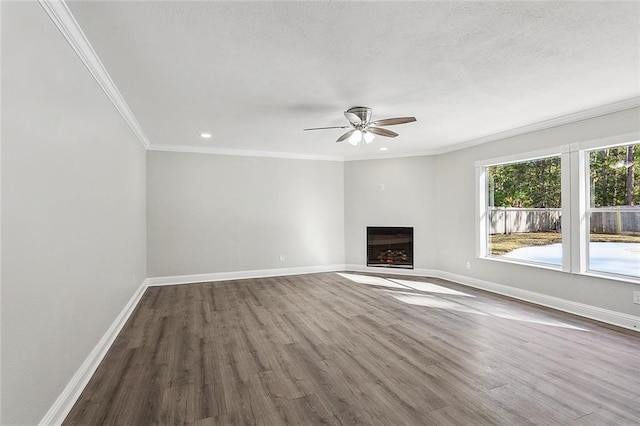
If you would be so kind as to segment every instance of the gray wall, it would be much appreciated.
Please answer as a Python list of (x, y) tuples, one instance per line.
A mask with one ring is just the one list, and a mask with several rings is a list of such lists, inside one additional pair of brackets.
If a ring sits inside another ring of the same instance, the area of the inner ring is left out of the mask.
[[(632, 284), (480, 259), (475, 259), (475, 161), (638, 130), (638, 109), (618, 113), (438, 156), (350, 162), (345, 163), (153, 152), (146, 152), (37, 4), (2, 2), (2, 258), (1, 287), (2, 385), (2, 424), (37, 424), (146, 276), (161, 276), (339, 264), (365, 264), (365, 230), (367, 225), (414, 226), (416, 268), (441, 270), (529, 290), (639, 316), (640, 306), (631, 304)], [(472, 262), (472, 271), (465, 270), (466, 261)]]
[[(149, 151), (147, 179), (148, 269), (150, 277), (340, 264), (344, 263), (344, 189), (343, 164), (339, 162), (225, 156)], [(281, 253), (286, 257), (284, 263), (279, 260)]]
[(2, 3), (2, 291), (1, 295), (2, 377), (2, 424), (15, 425), (37, 424), (146, 277), (145, 170), (146, 159), (143, 148), (38, 4), (34, 2)]
[[(436, 260), (437, 268), (444, 271), (511, 286), (632, 315), (640, 315), (640, 305), (632, 305), (632, 290), (638, 290), (638, 286), (630, 283), (565, 273), (537, 268), (475, 258), (476, 251), (475, 242), (475, 161), (494, 158), (596, 139), (629, 133), (640, 129), (640, 113), (638, 108), (540, 131), (438, 156), (436, 162), (438, 181), (436, 219), (436, 231), (438, 248)], [(466, 261), (472, 262), (472, 271), (466, 271)]]
[[(629, 133), (640, 130), (640, 112), (638, 108), (595, 118), (432, 157), (419, 157), (396, 159), (345, 162), (345, 258), (347, 264), (366, 265), (366, 226), (413, 226), (415, 234), (415, 268), (433, 269), (519, 288), (632, 315), (640, 315), (640, 305), (632, 304), (632, 290), (638, 290), (638, 285), (619, 281), (572, 274), (538, 268), (476, 258), (475, 161), (488, 159)], [(466, 270), (466, 262), (471, 262), (472, 270)], [(385, 184), (385, 190), (380, 189), (380, 184)]]
[(427, 269), (434, 268), (437, 246), (435, 241), (436, 233), (435, 219), (436, 181), (435, 166), (436, 162), (434, 157), (412, 157), (397, 159), (345, 162), (345, 247), (347, 264), (366, 265), (366, 226), (401, 226), (414, 227), (414, 268)]

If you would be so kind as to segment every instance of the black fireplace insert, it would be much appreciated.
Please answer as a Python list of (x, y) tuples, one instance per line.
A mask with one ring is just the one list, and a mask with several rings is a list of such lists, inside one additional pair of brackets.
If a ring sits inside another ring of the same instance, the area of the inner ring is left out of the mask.
[(367, 227), (367, 266), (395, 268), (413, 269), (413, 227)]

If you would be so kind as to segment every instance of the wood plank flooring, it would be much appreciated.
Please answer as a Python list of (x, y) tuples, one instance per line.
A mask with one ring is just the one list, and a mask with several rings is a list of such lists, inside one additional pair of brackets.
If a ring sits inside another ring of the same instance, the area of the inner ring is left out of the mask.
[(324, 273), (307, 275), (149, 288), (64, 423), (68, 425), (227, 424), (267, 425), (302, 424), (352, 425), (415, 425), (523, 424), (640, 425), (640, 335), (437, 279), (396, 277), (400, 279), (436, 284), (412, 285), (420, 290), (380, 278), (346, 274)]

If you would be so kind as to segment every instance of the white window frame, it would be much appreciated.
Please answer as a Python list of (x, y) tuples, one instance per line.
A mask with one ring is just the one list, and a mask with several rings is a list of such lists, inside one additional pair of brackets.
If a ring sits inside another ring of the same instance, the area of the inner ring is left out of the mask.
[[(632, 276), (614, 274), (588, 269), (588, 257), (590, 229), (589, 224), (590, 203), (589, 182), (589, 151), (631, 144), (640, 143), (640, 131), (620, 135), (567, 144), (557, 147), (477, 161), (475, 162), (476, 188), (476, 257), (485, 260), (519, 264), (546, 269), (559, 270), (566, 273), (585, 275), (639, 284), (640, 279)], [(489, 255), (487, 251), (488, 221), (487, 167), (502, 164), (520, 162), (560, 155), (561, 161), (561, 181), (562, 213), (561, 224), (562, 246), (562, 267), (534, 262), (530, 262)]]
[[(565, 270), (570, 261), (567, 256), (569, 252), (566, 248), (565, 239), (569, 237), (566, 225), (568, 212), (565, 200), (565, 182), (569, 177), (567, 168), (568, 154), (563, 152), (562, 147), (547, 149), (495, 158), (476, 162), (476, 206), (477, 210), (476, 231), (476, 257), (485, 259), (530, 265), (553, 270)], [(489, 209), (487, 187), (487, 167), (535, 160), (559, 156), (561, 160), (561, 189), (562, 193), (561, 220), (561, 234), (563, 243), (562, 266), (523, 260), (513, 259), (490, 255), (487, 250), (488, 246), (489, 223), (488, 218)]]
[[(590, 169), (589, 152), (629, 145), (636, 145), (640, 146), (640, 140), (632, 140), (628, 141), (592, 147), (586, 147), (581, 150), (582, 155), (579, 159), (584, 166), (581, 192), (584, 192), (584, 199), (580, 200), (584, 206), (584, 224), (583, 228), (584, 232), (584, 259), (583, 268), (584, 272), (590, 275), (602, 276), (619, 279), (625, 279), (628, 277), (634, 282), (636, 277), (626, 275), (594, 270), (589, 268), (590, 233), (591, 234), (590, 228), (591, 212), (613, 212), (622, 211), (617, 207), (591, 207)], [(631, 208), (625, 208), (624, 212), (640, 212), (640, 204)], [(640, 281), (640, 277), (636, 279)]]

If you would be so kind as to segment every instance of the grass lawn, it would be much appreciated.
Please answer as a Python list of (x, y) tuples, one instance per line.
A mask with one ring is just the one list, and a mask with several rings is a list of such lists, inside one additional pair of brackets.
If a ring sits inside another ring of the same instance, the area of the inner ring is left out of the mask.
[[(491, 240), (491, 254), (496, 255), (502, 255), (516, 249), (524, 247), (548, 245), (561, 242), (561, 234), (558, 232), (531, 232), (529, 233), (495, 234), (490, 236)], [(591, 234), (591, 242), (613, 242), (622, 243), (626, 242), (633, 243), (640, 243), (640, 234)]]

